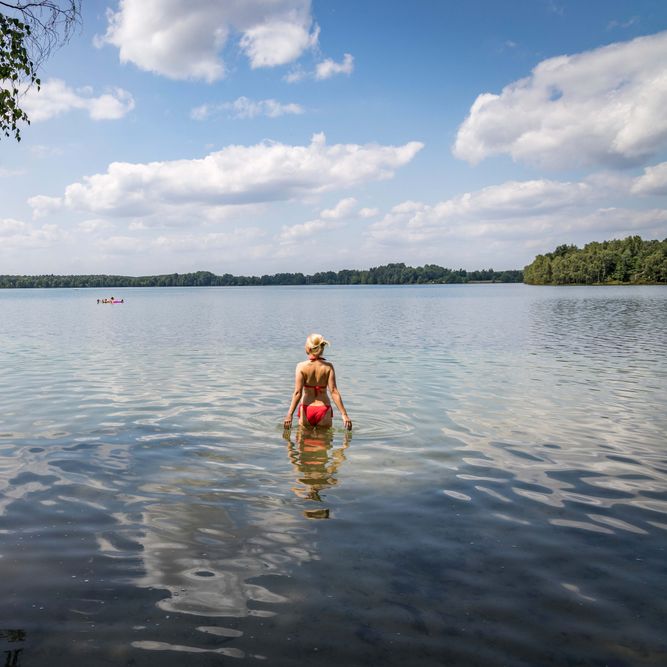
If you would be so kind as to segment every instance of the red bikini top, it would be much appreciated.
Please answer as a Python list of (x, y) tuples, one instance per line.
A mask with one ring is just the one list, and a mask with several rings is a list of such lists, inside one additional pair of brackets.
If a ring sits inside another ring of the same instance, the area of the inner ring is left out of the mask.
[[(310, 388), (315, 390), (316, 397), (318, 393), (326, 389), (326, 386), (312, 385), (303, 384), (304, 388)], [(325, 360), (324, 358), (316, 355), (309, 355), (309, 360), (312, 361), (321, 360)]]
[(302, 386), (305, 388), (310, 388), (315, 390), (315, 394), (317, 397), (317, 395), (320, 391), (324, 391), (326, 388), (326, 386), (313, 385), (309, 385), (305, 384)]

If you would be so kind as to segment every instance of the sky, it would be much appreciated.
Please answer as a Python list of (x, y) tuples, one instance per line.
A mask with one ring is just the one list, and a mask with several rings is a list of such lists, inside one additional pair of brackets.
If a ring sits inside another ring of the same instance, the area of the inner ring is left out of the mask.
[(667, 238), (667, 2), (659, 0), (273, 0), (84, 0), (81, 28), (41, 66), (42, 90), (28, 89), (21, 100), (32, 121), (22, 129), (22, 141), (0, 139), (0, 274), (109, 274), (143, 275), (204, 270), (245, 275), (366, 268), (392, 262), (469, 269), (517, 269), (562, 243), (583, 244), (637, 234), (647, 239)]

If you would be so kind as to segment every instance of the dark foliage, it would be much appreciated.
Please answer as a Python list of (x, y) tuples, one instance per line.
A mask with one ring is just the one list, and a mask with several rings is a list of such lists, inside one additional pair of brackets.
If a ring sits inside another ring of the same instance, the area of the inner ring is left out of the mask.
[(533, 262), (524, 268), (524, 282), (531, 284), (550, 284), (555, 285), (578, 284), (667, 284), (667, 240), (643, 240), (638, 235), (623, 239), (589, 243), (582, 250), (573, 245), (560, 245), (553, 252), (537, 256)]
[(281, 273), (273, 275), (253, 276), (235, 276), (227, 273), (221, 276), (205, 271), (190, 273), (135, 277), (111, 275), (46, 275), (32, 276), (0, 275), (0, 288), (12, 288), (91, 287), (99, 288), (126, 287), (219, 286), (286, 285), (354, 285), (377, 284), (429, 284), (462, 283), (482, 281), (495, 282), (523, 282), (523, 273), (517, 270), (499, 272), (492, 269), (469, 272), (463, 269), (453, 270), (434, 265), (426, 265), (422, 267), (409, 267), (402, 263), (396, 263), (364, 270), (348, 270), (321, 272), (310, 275), (299, 273)]

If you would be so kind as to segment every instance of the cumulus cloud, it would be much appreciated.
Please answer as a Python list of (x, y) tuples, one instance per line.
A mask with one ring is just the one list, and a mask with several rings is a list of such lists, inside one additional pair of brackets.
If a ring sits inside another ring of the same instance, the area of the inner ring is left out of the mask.
[(313, 220), (305, 223), (288, 226), (283, 226), (282, 230), (278, 237), (279, 241), (288, 243), (301, 240), (303, 238), (310, 236), (316, 232), (323, 231), (332, 226), (327, 221), (321, 220)]
[(370, 236), (378, 240), (405, 241), (420, 241), (441, 236), (454, 235), (461, 237), (476, 237), (510, 228), (523, 234), (529, 226), (541, 226), (548, 215), (577, 207), (582, 207), (594, 200), (594, 193), (588, 184), (540, 180), (526, 181), (513, 181), (460, 195), (433, 205), (412, 201), (407, 201), (395, 206), (383, 219), (371, 225)]
[(297, 59), (303, 51), (317, 44), (319, 31), (317, 27), (311, 34), (308, 26), (296, 23), (291, 20), (277, 20), (256, 25), (245, 30), (241, 42), (241, 46), (250, 60), (251, 68), (271, 67), (288, 63)]
[(310, 76), (308, 72), (304, 68), (300, 66), (296, 66), (283, 77), (287, 83), (296, 83), (302, 81)]
[(293, 62), (307, 49), (317, 45), (319, 29), (313, 23), (310, 0), (245, 0), (241, 2), (221, 2), (214, 0), (132, 0), (121, 0), (117, 11), (108, 10), (108, 27), (105, 35), (96, 39), (96, 45), (110, 44), (118, 47), (121, 62), (130, 62), (142, 69), (176, 79), (200, 79), (210, 82), (218, 80), (225, 75), (225, 65), (220, 54), (232, 34), (240, 33), (240, 47), (247, 57), (252, 68), (272, 67)]
[(46, 224), (39, 227), (11, 218), (0, 219), (0, 250), (6, 251), (14, 248), (29, 249), (49, 248), (55, 242), (62, 240), (66, 236), (62, 230), (56, 225), (52, 224)]
[(333, 208), (321, 211), (320, 218), (327, 220), (337, 220), (343, 218), (349, 217), (357, 207), (357, 200), (352, 197), (340, 200)]
[(356, 198), (351, 197), (340, 200), (334, 207), (320, 211), (318, 218), (307, 222), (283, 227), (277, 239), (283, 244), (288, 244), (309, 236), (316, 232), (338, 228), (344, 225), (343, 221), (369, 217), (368, 212), (377, 213), (375, 209), (359, 208)]
[(75, 90), (59, 79), (50, 79), (43, 83), (40, 90), (32, 86), (25, 94), (21, 104), (32, 122), (44, 121), (72, 110), (77, 109), (86, 111), (92, 120), (114, 120), (122, 118), (134, 108), (135, 104), (133, 97), (130, 93), (120, 88), (114, 88), (104, 94), (94, 97), (92, 88), (86, 87)]
[(635, 179), (631, 189), (633, 193), (644, 195), (667, 195), (667, 162), (662, 163), (651, 167), (646, 168), (643, 175)]
[(28, 228), (27, 224), (21, 221), (14, 219), (8, 218), (0, 219), (0, 237), (5, 237), (23, 232)]
[(28, 199), (28, 204), (32, 209), (33, 219), (37, 219), (48, 215), (56, 211), (62, 207), (62, 198), (42, 195), (37, 195)]
[(416, 141), (400, 146), (341, 144), (327, 146), (324, 134), (315, 134), (308, 146), (295, 146), (274, 142), (265, 142), (251, 146), (230, 146), (201, 158), (147, 163), (132, 163), (116, 162), (109, 165), (106, 173), (95, 174), (67, 187), (62, 198), (33, 198), (28, 202), (38, 210), (61, 205), (71, 209), (106, 215), (140, 217), (164, 211), (182, 210), (194, 205), (209, 207), (230, 206), (287, 200), (354, 186), (370, 181), (391, 178), (395, 170), (411, 161), (424, 145)]
[(301, 65), (294, 66), (283, 78), (288, 83), (296, 83), (307, 79), (319, 81), (328, 79), (339, 74), (345, 74), (350, 75), (354, 69), (354, 59), (351, 54), (345, 53), (342, 62), (338, 63), (331, 59), (326, 59), (316, 65), (314, 71), (305, 70)]
[(513, 159), (545, 167), (562, 168), (584, 165), (600, 164), (613, 168), (640, 163), (667, 146), (667, 115), (663, 112), (667, 104), (667, 31), (654, 35), (614, 44), (576, 55), (556, 57), (540, 62), (529, 76), (505, 87), (500, 94), (485, 93), (478, 96), (458, 132), (453, 149), (454, 155), (474, 164), (494, 154), (509, 154)]
[(315, 78), (318, 80), (323, 80), (339, 74), (351, 74), (354, 68), (354, 59), (352, 55), (346, 52), (342, 62), (338, 63), (331, 59), (327, 59), (317, 64), (315, 71)]
[(231, 102), (227, 102), (215, 104), (206, 104), (193, 108), (190, 115), (195, 120), (204, 120), (222, 113), (227, 113), (231, 118), (242, 119), (254, 118), (258, 116), (263, 116), (274, 118), (290, 114), (301, 114), (305, 112), (301, 105), (294, 103), (281, 103), (273, 99), (259, 100), (255, 101), (243, 96)]
[(430, 248), (435, 243), (458, 243), (463, 253), (474, 247), (476, 252), (484, 252), (478, 241), (489, 247), (497, 243), (514, 242), (527, 248), (557, 242), (571, 242), (589, 233), (588, 241), (599, 236), (606, 238), (619, 234), (646, 233), (650, 236), (667, 232), (667, 211), (663, 209), (643, 210), (599, 206), (600, 202), (608, 199), (606, 188), (598, 190), (589, 183), (576, 183), (542, 180), (521, 182), (509, 182), (458, 196), (432, 205), (413, 201), (405, 201), (395, 206), (380, 220), (369, 227), (368, 237), (372, 242), (406, 248), (411, 247)]

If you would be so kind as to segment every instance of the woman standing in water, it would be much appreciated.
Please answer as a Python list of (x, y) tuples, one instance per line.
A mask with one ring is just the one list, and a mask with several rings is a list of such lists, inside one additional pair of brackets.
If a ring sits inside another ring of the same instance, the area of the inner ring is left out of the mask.
[(312, 333), (306, 340), (305, 350), (309, 360), (297, 364), (295, 374), (295, 386), (289, 410), (284, 422), (284, 428), (291, 428), (293, 415), (298, 403), (302, 401), (299, 407), (299, 422), (302, 427), (309, 429), (317, 427), (330, 428), (332, 425), (333, 413), (327, 389), (340, 412), (346, 429), (351, 431), (352, 423), (348, 416), (336, 385), (335, 372), (332, 364), (321, 357), (328, 342), (319, 334)]

